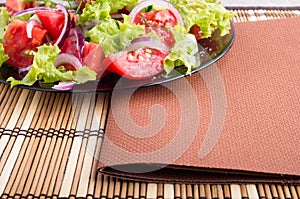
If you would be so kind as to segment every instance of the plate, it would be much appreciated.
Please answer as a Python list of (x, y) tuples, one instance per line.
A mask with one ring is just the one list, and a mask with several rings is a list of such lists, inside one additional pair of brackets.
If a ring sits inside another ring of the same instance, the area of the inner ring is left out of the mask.
[[(179, 67), (170, 74), (166, 75), (162, 73), (150, 79), (138, 80), (131, 80), (119, 77), (118, 75), (112, 74), (107, 75), (105, 78), (94, 81), (91, 81), (83, 84), (77, 85), (72, 90), (68, 91), (59, 91), (51, 88), (54, 84), (46, 85), (39, 82), (36, 83), (32, 86), (28, 86), (20, 85), (17, 87), (33, 90), (49, 92), (110, 92), (116, 89), (129, 89), (152, 86), (161, 84), (179, 79), (184, 77), (188, 74), (182, 74), (183, 67)], [(231, 28), (230, 33), (224, 36), (220, 36), (220, 33), (217, 29), (210, 38), (204, 39), (199, 42), (199, 49), (201, 49), (198, 54), (200, 55), (201, 65), (198, 67), (193, 69), (191, 73), (195, 73), (211, 65), (217, 61), (225, 55), (229, 51), (233, 44), (235, 39), (235, 27), (233, 22), (231, 22)], [(0, 82), (7, 84), (10, 84), (6, 80), (7, 78), (12, 76), (16, 79), (20, 79), (22, 78), (16, 69), (4, 64), (0, 69)]]

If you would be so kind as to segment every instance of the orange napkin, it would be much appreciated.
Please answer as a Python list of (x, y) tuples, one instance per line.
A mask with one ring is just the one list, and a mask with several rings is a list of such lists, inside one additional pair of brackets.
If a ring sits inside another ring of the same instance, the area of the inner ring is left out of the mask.
[(116, 92), (112, 94), (111, 108), (108, 117), (104, 141), (98, 168), (100, 172), (129, 179), (153, 181), (190, 182), (300, 182), (300, 17), (266, 21), (239, 23), (235, 24), (237, 33), (234, 45), (226, 55), (216, 63), (196, 74), (162, 85), (139, 89)]

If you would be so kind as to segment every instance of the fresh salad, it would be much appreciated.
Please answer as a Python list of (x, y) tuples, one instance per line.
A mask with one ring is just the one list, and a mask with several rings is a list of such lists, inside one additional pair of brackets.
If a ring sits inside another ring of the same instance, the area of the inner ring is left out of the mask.
[(75, 84), (80, 84), (102, 78), (111, 73), (133, 80), (152, 78), (161, 73), (168, 74), (179, 66), (185, 66), (184, 72), (188, 74), (196, 67), (200, 66), (200, 61), (198, 53), (198, 40), (210, 37), (217, 29), (222, 36), (228, 34), (231, 28), (230, 20), (234, 15), (230, 12), (217, 0), (73, 0), (66, 1), (58, 0), (47, 0), (43, 1), (27, 0), (7, 0), (5, 6), (0, 8), (0, 66), (7, 65), (16, 69), (22, 78), (18, 79), (10, 77), (6, 80), (12, 87), (20, 84), (30, 86), (39, 81), (53, 84), (53, 89), (64, 90), (72, 89)]

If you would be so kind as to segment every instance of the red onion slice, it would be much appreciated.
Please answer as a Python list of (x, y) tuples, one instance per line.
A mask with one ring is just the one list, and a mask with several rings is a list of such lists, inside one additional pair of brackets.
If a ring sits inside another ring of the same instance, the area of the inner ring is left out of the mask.
[(65, 17), (64, 18), (64, 25), (59, 37), (58, 38), (54, 44), (55, 45), (59, 46), (60, 47), (62, 46), (64, 41), (68, 34), (69, 30), (70, 22), (69, 24), (70, 18), (69, 14), (68, 12), (64, 6), (60, 4), (57, 4), (57, 8), (62, 11)]
[(22, 16), (28, 14), (35, 14), (37, 10), (38, 11), (58, 11), (57, 9), (45, 7), (37, 7), (33, 8), (29, 8), (13, 14), (14, 17)]
[(31, 69), (32, 65), (30, 65), (24, 68), (19, 68), (18, 71), (20, 73), (27, 72)]
[(179, 25), (183, 27), (184, 27), (184, 22), (182, 17), (180, 13), (176, 7), (171, 3), (165, 0), (144, 0), (135, 6), (132, 10), (129, 15), (131, 18), (131, 22), (133, 22), (135, 18), (135, 16), (144, 8), (153, 5), (161, 6), (166, 8), (172, 11), (172, 12), (175, 16), (177, 20), (178, 24)]
[(74, 28), (72, 28), (69, 33), (68, 38), (71, 38), (76, 44), (76, 48), (79, 53), (79, 59), (81, 60), (83, 58), (83, 54), (85, 38), (84, 33), (82, 29), (78, 27)]
[(57, 67), (58, 67), (64, 64), (69, 64), (73, 66), (76, 70), (80, 70), (78, 69), (82, 68), (82, 65), (78, 58), (76, 56), (66, 53), (62, 53), (58, 55), (54, 64), (56, 68)]
[(135, 50), (139, 48), (143, 48), (145, 47), (160, 50), (167, 52), (171, 51), (170, 50), (163, 42), (154, 38), (146, 37), (142, 37), (135, 39), (131, 41), (131, 45), (127, 47), (127, 50), (131, 51)]
[(27, 36), (28, 38), (32, 38), (32, 30), (34, 26), (38, 26), (42, 27), (42, 24), (38, 21), (34, 19), (30, 19), (27, 23), (26, 26), (26, 30)]
[(67, 82), (60, 82), (56, 85), (53, 86), (52, 89), (63, 91), (72, 90), (74, 88), (75, 84), (73, 82), (69, 81)]
[(70, 22), (70, 16), (67, 10), (63, 5), (59, 4), (57, 4), (57, 9), (44, 7), (30, 8), (16, 13), (12, 16), (21, 16), (27, 14), (35, 14), (37, 10), (38, 11), (62, 11), (65, 17), (64, 21), (64, 25), (59, 37), (58, 38), (54, 44), (60, 47), (62, 46), (64, 41), (67, 36), (69, 31), (70, 25), (69, 20)]

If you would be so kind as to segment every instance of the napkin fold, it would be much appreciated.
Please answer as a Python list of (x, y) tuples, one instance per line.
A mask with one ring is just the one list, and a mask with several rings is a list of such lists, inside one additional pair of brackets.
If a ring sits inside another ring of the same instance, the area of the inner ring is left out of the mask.
[(116, 91), (112, 93), (110, 110), (107, 120), (106, 129), (98, 169), (102, 173), (133, 180), (194, 183), (205, 182), (287, 182), (300, 183), (300, 36), (300, 17), (284, 19), (239, 23), (235, 24), (236, 30), (236, 38), (232, 48), (225, 56), (214, 64), (199, 72), (184, 78), (157, 86), (132, 90)]

